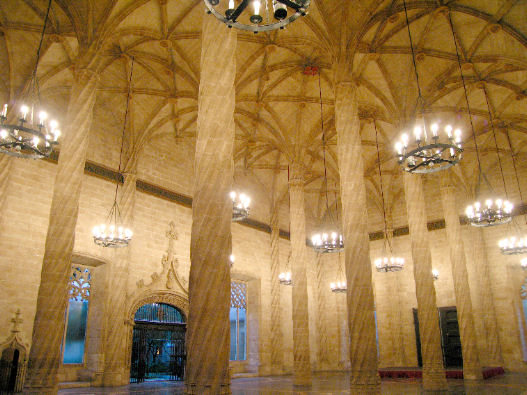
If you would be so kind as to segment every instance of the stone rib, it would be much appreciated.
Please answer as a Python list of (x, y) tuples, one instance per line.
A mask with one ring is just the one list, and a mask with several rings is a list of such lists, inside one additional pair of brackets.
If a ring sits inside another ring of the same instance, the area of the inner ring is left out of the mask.
[(428, 237), (426, 210), (421, 176), (404, 172), (404, 185), (410, 235), (418, 311), (419, 327), (423, 365), (423, 389), (428, 390), (446, 390), (447, 386), (443, 364), (436, 298), (436, 294), (433, 282), (432, 271), (432, 260)]
[(283, 341), (281, 305), (281, 286), (279, 282), (280, 267), (279, 250), (279, 245), (280, 241), (279, 236), (278, 206), (272, 210), (271, 217), (271, 233), (270, 237), (271, 249), (271, 366), (272, 374), (283, 374)]
[(58, 384), (57, 372), (60, 364), (61, 354), (60, 350), (64, 332), (64, 316), (68, 299), (68, 288), (78, 209), (88, 142), (88, 138), (92, 117), (92, 111), (95, 100), (98, 76), (88, 69), (77, 70), (70, 95), (70, 100), (65, 124), (66, 128), (61, 145), (61, 152), (57, 169), (50, 212), (50, 219), (47, 234), (37, 304), (26, 384), (26, 392), (36, 392), (40, 394), (56, 393)]
[(307, 284), (306, 261), (306, 243), (304, 193), (304, 179), (303, 170), (300, 164), (292, 164), (290, 168), (289, 193), (290, 199), (290, 232), (292, 281), (293, 282), (292, 295), (293, 335), (294, 367), (294, 385), (303, 386), (311, 385), (311, 372), (309, 338), (309, 318)]
[(448, 243), (450, 248), (450, 259), (452, 267), (452, 271), (461, 341), (462, 345), (463, 365), (463, 374), (465, 379), (483, 379), (478, 353), (475, 327), (466, 261), (463, 241), (462, 240), (461, 229), (457, 204), (455, 187), (450, 178), (450, 173), (444, 173), (441, 179), (441, 191)]
[(340, 82), (336, 88), (335, 116), (338, 141), (338, 151), (342, 208), (342, 227), (345, 244), (345, 264), (347, 283), (348, 322), (350, 337), (350, 360), (351, 364), (350, 393), (379, 393), (380, 389), (376, 344), (376, 334), (374, 312), (374, 302), (367, 219), (366, 192), (364, 178), (362, 151), (356, 94), (356, 86), (350, 82)]
[(229, 197), (233, 179), (234, 111), (235, 97), (234, 93), (236, 33), (218, 22), (215, 18), (205, 15), (203, 19), (201, 60), (201, 77), (199, 90), (196, 150), (194, 170), (193, 219), (191, 234), (191, 264), (189, 282), (189, 315), (188, 319), (186, 389), (187, 394), (213, 395), (230, 393), (229, 382), (229, 351), (230, 267), (232, 202)]

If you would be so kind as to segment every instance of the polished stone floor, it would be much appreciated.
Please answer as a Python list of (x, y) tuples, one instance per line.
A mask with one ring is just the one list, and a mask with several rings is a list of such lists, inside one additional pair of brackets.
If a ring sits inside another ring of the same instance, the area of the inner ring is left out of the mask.
[[(300, 395), (317, 394), (327, 395), (340, 394), (348, 394), (349, 379), (348, 374), (340, 372), (333, 372), (329, 373), (321, 373), (313, 375), (313, 387), (308, 390), (293, 389), (292, 376), (245, 378), (232, 379), (232, 395), (247, 395), (296, 394)], [(448, 380), (449, 391), (441, 393), (476, 395), (482, 394), (511, 395), (527, 395), (527, 374), (505, 374), (507, 375), (465, 384), (462, 380)], [(64, 389), (58, 392), (62, 395), (71, 394), (83, 395), (108, 394), (116, 395), (127, 394), (141, 395), (146, 394), (166, 395), (183, 393), (183, 383), (173, 382), (147, 382), (139, 384), (131, 384), (127, 386), (108, 388), (82, 388)], [(422, 389), (420, 380), (410, 379), (383, 379), (381, 390), (382, 394), (405, 395), (420, 394), (425, 393)]]

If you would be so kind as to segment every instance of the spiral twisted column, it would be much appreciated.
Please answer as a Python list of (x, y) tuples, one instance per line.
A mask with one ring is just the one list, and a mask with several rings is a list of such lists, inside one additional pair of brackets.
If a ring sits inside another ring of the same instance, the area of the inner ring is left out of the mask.
[(463, 375), (466, 380), (482, 379), (482, 373), (479, 359), (474, 319), (464, 247), (461, 232), (461, 226), (459, 220), (459, 213), (457, 205), (456, 191), (449, 172), (441, 176), (441, 194), (446, 227), (447, 238), (450, 249), (450, 258), (452, 269), (454, 288), (462, 349), (463, 363)]
[(421, 176), (404, 172), (404, 185), (412, 253), (418, 310), (419, 330), (420, 335), (423, 365), (423, 389), (435, 391), (447, 389), (447, 385), (443, 363), (436, 297), (432, 274), (432, 260), (428, 237), (427, 220), (424, 194)]
[(483, 321), (485, 330), (487, 347), (485, 356), (490, 366), (502, 366), (503, 362), (501, 351), (501, 342), (498, 329), (494, 300), (494, 296), (497, 291), (490, 280), (490, 273), (486, 250), (486, 244), (483, 236), (483, 232), (481, 228), (475, 228), (471, 230), (473, 243), (473, 257), (474, 257), (478, 282), (478, 290), (480, 294), (481, 306), (481, 312), (483, 316)]
[[(114, 257), (107, 271), (107, 297), (105, 305), (105, 321), (106, 327), (105, 336), (103, 386), (109, 386), (128, 385), (129, 379), (128, 365), (126, 359), (127, 333), (129, 329), (125, 323), (126, 317), (127, 284), (133, 243), (133, 238), (129, 246), (114, 250)], [(136, 194), (136, 182), (137, 178), (135, 170), (124, 173), (124, 182), (122, 187), (119, 206), (121, 210), (123, 225), (133, 230), (133, 216)]]
[(279, 248), (280, 239), (279, 238), (279, 220), (278, 204), (273, 209), (271, 215), (271, 233), (270, 237), (271, 249), (271, 370), (273, 375), (283, 374), (283, 339), (281, 305), (281, 286), (279, 282), (280, 267)]
[(7, 194), (7, 190), (9, 182), (9, 174), (10, 174), (12, 158), (5, 154), (0, 154), (0, 208), (3, 208)]
[(323, 255), (317, 252), (316, 259), (316, 289), (317, 311), (316, 327), (317, 329), (317, 343), (318, 345), (317, 350), (318, 370), (325, 370), (329, 369), (328, 350), (327, 315), (327, 302), (326, 298), (327, 292), (329, 286), (326, 280)]
[(229, 341), (230, 331), (229, 320), (230, 298), (230, 267), (232, 202), (229, 197), (233, 179), (234, 113), (235, 97), (234, 82), (236, 69), (235, 54), (237, 34), (206, 14), (203, 18), (201, 59), (201, 75), (198, 102), (197, 134), (194, 173), (191, 240), (191, 264), (189, 282), (189, 310), (187, 338), (186, 394), (213, 395), (230, 394), (229, 371)]
[(65, 131), (61, 146), (50, 211), (50, 217), (45, 246), (32, 340), (25, 391), (29, 393), (52, 394), (57, 392), (58, 382), (57, 373), (61, 360), (61, 345), (64, 333), (64, 316), (68, 299), (68, 288), (71, 271), (71, 256), (73, 251), (80, 195), (84, 171), (93, 106), (95, 101), (98, 75), (89, 69), (77, 69), (71, 90), (65, 125)]
[(305, 206), (304, 183), (304, 172), (302, 166), (294, 162), (290, 167), (289, 193), (290, 199), (290, 234), (291, 252), (292, 290), (293, 336), (294, 363), (293, 368), (294, 374), (293, 385), (308, 386), (312, 384), (311, 373), (309, 339), (309, 325), (306, 256)]
[(342, 227), (345, 246), (345, 265), (347, 284), (348, 323), (350, 338), (350, 360), (351, 364), (350, 389), (351, 394), (380, 393), (380, 383), (376, 345), (376, 335), (372, 273), (369, 248), (368, 219), (362, 150), (356, 93), (356, 85), (351, 82), (339, 82), (336, 87), (335, 110), (342, 208)]

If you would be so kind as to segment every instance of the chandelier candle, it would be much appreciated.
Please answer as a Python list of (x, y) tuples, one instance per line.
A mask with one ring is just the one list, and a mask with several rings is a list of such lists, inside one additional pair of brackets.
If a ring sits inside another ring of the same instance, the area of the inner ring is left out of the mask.
[(521, 260), (521, 266), (523, 270), (527, 270), (527, 258), (525, 258)]
[(488, 198), (483, 205), (478, 201), (466, 208), (466, 214), (469, 222), (472, 226), (483, 227), (495, 226), (510, 222), (512, 218), (512, 214), (513, 204), (508, 201), (504, 201), (501, 199), (492, 200)]

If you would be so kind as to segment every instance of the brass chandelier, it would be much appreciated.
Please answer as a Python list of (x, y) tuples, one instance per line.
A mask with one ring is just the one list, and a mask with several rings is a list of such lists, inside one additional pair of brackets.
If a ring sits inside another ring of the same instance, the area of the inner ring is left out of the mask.
[[(462, 152), (461, 129), (448, 124), (441, 126), (439, 121), (435, 121), (430, 124), (424, 117), (418, 118), (413, 126), (413, 139), (410, 138), (408, 131), (403, 131), (399, 141), (395, 145), (398, 161), (404, 171), (411, 173), (432, 173), (446, 169), (458, 163), (462, 157)], [(418, 91), (417, 108), (421, 110), (424, 102), (421, 91), (420, 85), (419, 74), (417, 68), (415, 55), (405, 0), (403, 0), (407, 28), (410, 44), (415, 78)]]
[(213, 15), (219, 20), (224, 23), (230, 28), (235, 27), (235, 28), (256, 33), (261, 32), (267, 32), (278, 29), (283, 29), (288, 25), (300, 17), (305, 16), (309, 7), (311, 0), (204, 0), (205, 5), (208, 13)]
[(53, 120), (49, 121), (47, 113), (41, 109), (40, 90), (37, 75), (37, 68), (39, 63), (41, 50), (50, 10), (51, 6), (51, 0), (48, 3), (43, 27), (37, 52), (35, 64), (29, 84), (28, 93), (28, 99), (32, 101), (30, 106), (23, 104), (20, 107), (17, 122), (8, 122), (8, 104), (4, 104), (0, 116), (0, 152), (16, 157), (25, 158), (37, 159), (50, 156), (58, 142), (60, 134), (57, 121)]
[[(321, 232), (314, 234), (311, 238), (312, 248), (319, 253), (330, 253), (339, 252), (344, 249), (344, 244), (342, 235), (334, 230), (329, 232)], [(326, 140), (324, 127), (322, 94), (321, 87), (321, 80), (320, 69), (317, 67), (311, 67), (311, 75), (318, 75), (319, 89), (320, 105), (321, 127), (324, 173), (325, 200), (326, 204), (326, 211), (327, 215), (331, 215), (328, 199), (328, 185), (326, 159)], [(337, 214), (337, 218), (336, 222), (338, 223), (338, 202), (336, 209)]]
[(230, 191), (230, 197), (232, 201), (233, 205), (233, 209), (232, 220), (234, 222), (241, 221), (245, 219), (249, 216), (250, 206), (251, 199), (243, 193), (237, 193), (234, 191)]
[[(117, 200), (120, 181), (121, 180), (117, 179), (113, 204), (109, 212), (105, 223), (95, 226), (92, 230), (93, 239), (95, 244), (104, 247), (119, 248), (128, 246), (134, 233), (130, 229), (124, 226), (121, 216), (121, 212)], [(132, 87), (132, 80), (134, 65), (134, 57), (132, 57), (128, 86), (128, 90), (122, 135), (121, 138), (121, 145), (119, 161), (118, 174), (120, 177), (121, 171), (124, 141), (129, 109)]]

